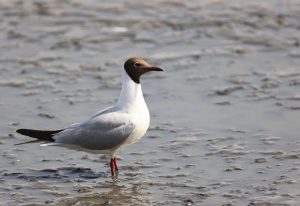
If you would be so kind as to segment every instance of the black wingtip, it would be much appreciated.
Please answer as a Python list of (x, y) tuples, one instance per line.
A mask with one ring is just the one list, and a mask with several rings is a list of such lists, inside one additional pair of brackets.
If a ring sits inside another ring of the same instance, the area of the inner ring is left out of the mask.
[(16, 132), (20, 134), (24, 134), (26, 129), (17, 129)]
[(55, 140), (51, 137), (57, 133), (58, 133), (64, 130), (59, 130), (47, 131), (41, 130), (25, 129), (20, 129), (16, 130), (17, 133), (34, 138), (40, 140), (48, 141), (52, 142)]
[(36, 138), (35, 137), (34, 131), (35, 132), (38, 130), (24, 129), (17, 129), (16, 132), (23, 135), (32, 137)]

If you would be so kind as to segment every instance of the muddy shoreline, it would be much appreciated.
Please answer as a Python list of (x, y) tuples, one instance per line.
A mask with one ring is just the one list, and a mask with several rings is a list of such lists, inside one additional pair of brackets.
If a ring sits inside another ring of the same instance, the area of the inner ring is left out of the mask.
[[(300, 155), (299, 125), (300, 117), (300, 4), (297, 0), (283, 1), (276, 0), (266, 1), (173, 1), (157, 0), (149, 2), (127, 1), (68, 1), (13, 1), (0, 1), (0, 157), (0, 205), (174, 205), (298, 205), (300, 201), (299, 179)], [(46, 129), (55, 129), (85, 120), (99, 110), (111, 105), (118, 97), (121, 84), (121, 71), (124, 60), (131, 56), (143, 56), (166, 71), (162, 74), (147, 75), (143, 79), (143, 90), (151, 115), (151, 128), (143, 139), (136, 144), (121, 150), (118, 156), (121, 171), (116, 181), (111, 179), (106, 156), (56, 147), (41, 147), (37, 144), (13, 145), (28, 139), (15, 133), (16, 128), (24, 127)]]

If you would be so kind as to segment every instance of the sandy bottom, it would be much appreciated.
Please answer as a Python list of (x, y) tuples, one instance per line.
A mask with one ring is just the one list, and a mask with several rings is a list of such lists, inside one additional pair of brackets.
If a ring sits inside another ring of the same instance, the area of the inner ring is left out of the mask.
[[(143, 3), (136, 1), (66, 1), (56, 0), (50, 1), (0, 1), (0, 176), (0, 205), (10, 206), (21, 205), (27, 206), (42, 205), (78, 206), (95, 205), (173, 205), (300, 205), (300, 141), (299, 137), (300, 131), (300, 2), (295, 0), (283, 1), (276, 0), (264, 1), (176, 1), (156, 0)], [(111, 179), (109, 169), (107, 156), (57, 147), (41, 147), (37, 144), (13, 145), (29, 139), (14, 132), (18, 128), (59, 129), (76, 122), (84, 121), (98, 111), (112, 104), (119, 94), (123, 61), (132, 56), (145, 56), (151, 63), (161, 66), (165, 73), (144, 75), (143, 88), (151, 115), (151, 129), (141, 141), (120, 151), (118, 157), (120, 171), (117, 178)]]

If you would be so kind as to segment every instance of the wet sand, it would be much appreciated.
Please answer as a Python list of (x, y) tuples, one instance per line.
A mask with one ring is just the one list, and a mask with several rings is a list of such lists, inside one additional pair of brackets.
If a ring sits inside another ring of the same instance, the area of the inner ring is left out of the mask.
[[(297, 0), (281, 1), (277, 0), (263, 1), (171, 1), (157, 0), (143, 3), (135, 1), (78, 1), (13, 1), (0, 1), (0, 145), (0, 205), (159, 205), (300, 205), (299, 177), (300, 157), (299, 123), (300, 117), (300, 4)], [(14, 132), (18, 128), (58, 129), (85, 120), (99, 110), (111, 105), (119, 95), (123, 62), (130, 56), (145, 56), (151, 62), (164, 68), (164, 73), (147, 75), (143, 79), (143, 88), (151, 115), (151, 129), (141, 141), (120, 151), (118, 155), (120, 171), (118, 178), (113, 181), (110, 176), (107, 156), (56, 147), (41, 147), (37, 144), (13, 145), (29, 139)]]

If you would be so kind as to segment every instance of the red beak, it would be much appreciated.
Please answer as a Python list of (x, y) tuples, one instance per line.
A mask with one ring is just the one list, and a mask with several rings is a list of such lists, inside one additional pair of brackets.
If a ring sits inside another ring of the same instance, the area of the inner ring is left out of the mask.
[(164, 70), (160, 68), (155, 66), (152, 66), (147, 70), (152, 71), (162, 71)]

